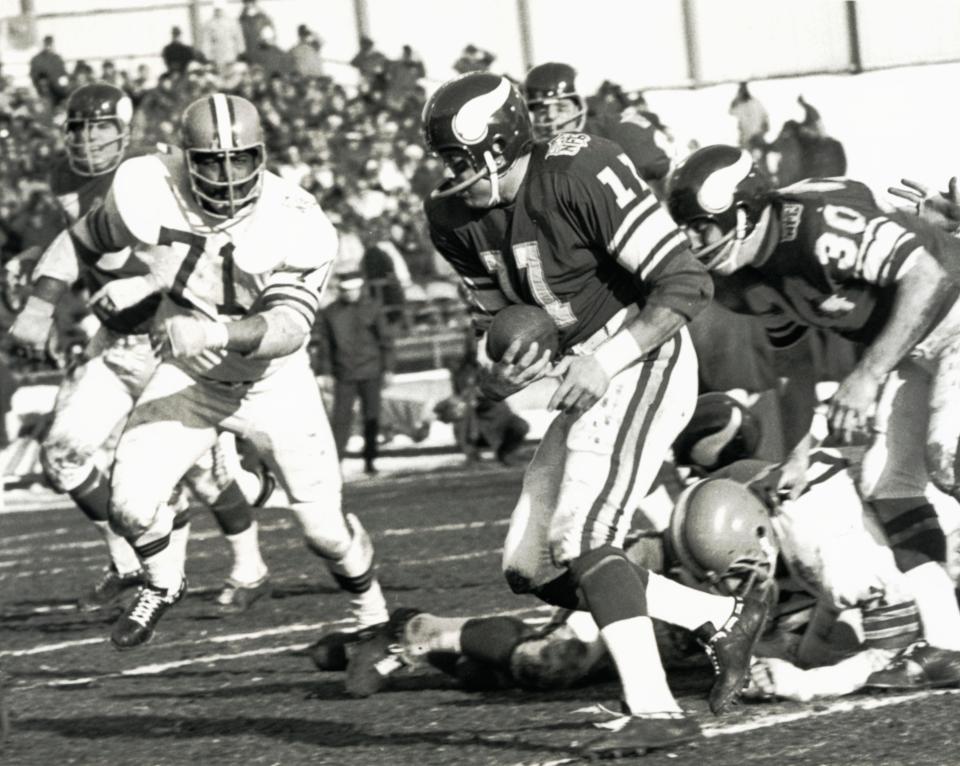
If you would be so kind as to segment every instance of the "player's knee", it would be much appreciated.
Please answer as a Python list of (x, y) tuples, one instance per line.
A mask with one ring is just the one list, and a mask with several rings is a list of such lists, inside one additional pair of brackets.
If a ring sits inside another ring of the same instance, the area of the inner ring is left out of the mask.
[(49, 438), (41, 445), (40, 456), (40, 463), (46, 477), (55, 490), (62, 492), (68, 492), (81, 485), (90, 473), (93, 461), (92, 452), (70, 444), (67, 440), (59, 438)]
[(312, 504), (292, 506), (302, 526), (307, 545), (315, 553), (325, 559), (336, 562), (359, 557), (372, 559), (372, 543), (368, 535), (357, 517), (351, 514), (345, 517), (340, 513), (320, 512)]
[(159, 503), (146, 502), (135, 494), (126, 492), (120, 487), (114, 485), (108, 511), (110, 524), (113, 530), (128, 539), (138, 537), (149, 529), (155, 518), (159, 507)]

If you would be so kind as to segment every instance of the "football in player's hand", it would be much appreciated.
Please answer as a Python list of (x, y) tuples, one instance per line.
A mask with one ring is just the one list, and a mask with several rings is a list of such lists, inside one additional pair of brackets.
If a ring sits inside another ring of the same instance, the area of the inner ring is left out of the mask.
[(501, 310), (495, 315), (487, 333), (486, 351), (489, 358), (495, 362), (500, 360), (508, 348), (515, 340), (520, 339), (521, 345), (516, 360), (524, 354), (532, 343), (537, 342), (539, 350), (538, 355), (542, 355), (544, 348), (549, 349), (553, 358), (559, 348), (559, 335), (553, 320), (545, 310), (535, 306), (523, 304), (513, 304)]

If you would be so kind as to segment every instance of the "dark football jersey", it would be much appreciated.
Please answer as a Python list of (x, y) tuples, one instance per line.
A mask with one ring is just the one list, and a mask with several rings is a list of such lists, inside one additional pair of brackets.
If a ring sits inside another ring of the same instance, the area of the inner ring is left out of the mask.
[[(63, 156), (53, 168), (50, 180), (51, 188), (60, 203), (67, 227), (103, 202), (112, 184), (115, 171), (92, 177), (78, 175), (71, 169), (67, 158)], [(78, 247), (78, 257), (80, 264), (80, 279), (91, 295), (112, 280), (149, 274), (148, 265), (127, 248), (119, 253), (93, 254)], [(124, 334), (139, 334), (147, 331), (162, 297), (158, 294), (113, 316), (103, 318), (102, 322), (113, 331)]]
[(479, 332), (485, 330), (494, 313), (512, 303), (539, 305), (551, 315), (560, 333), (562, 351), (592, 335), (625, 306), (650, 302), (670, 307), (690, 319), (710, 297), (709, 278), (689, 254), (688, 243), (619, 146), (593, 135), (565, 133), (535, 147), (519, 194), (511, 204), (487, 210), (470, 209), (458, 196), (427, 200), (426, 208), (433, 243), (461, 276), (469, 293), (473, 318)]
[(891, 309), (898, 278), (911, 267), (914, 255), (923, 247), (942, 263), (960, 262), (960, 243), (911, 215), (899, 212), (883, 212), (867, 185), (847, 179), (833, 178), (807, 180), (778, 191), (774, 205), (780, 220), (780, 240), (770, 257), (759, 266), (741, 270), (726, 280), (719, 280), (720, 290), (737, 292), (749, 311), (765, 318), (771, 342), (778, 346), (788, 345), (802, 334), (802, 327), (819, 327), (860, 343), (870, 343), (885, 325)]
[(670, 168), (670, 158), (657, 141), (659, 130), (655, 123), (642, 112), (630, 110), (618, 116), (608, 115), (589, 119), (585, 128), (585, 132), (597, 135), (612, 141), (621, 147), (633, 163), (642, 179), (647, 182), (660, 180), (666, 176)]

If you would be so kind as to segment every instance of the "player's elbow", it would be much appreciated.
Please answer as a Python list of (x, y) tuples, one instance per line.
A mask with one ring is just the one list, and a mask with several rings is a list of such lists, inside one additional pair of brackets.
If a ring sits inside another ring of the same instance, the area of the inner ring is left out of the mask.
[(270, 359), (289, 355), (303, 347), (309, 335), (310, 326), (297, 310), (282, 306), (276, 306), (257, 315), (261, 321), (258, 325), (259, 333), (258, 342), (245, 354), (252, 358)]

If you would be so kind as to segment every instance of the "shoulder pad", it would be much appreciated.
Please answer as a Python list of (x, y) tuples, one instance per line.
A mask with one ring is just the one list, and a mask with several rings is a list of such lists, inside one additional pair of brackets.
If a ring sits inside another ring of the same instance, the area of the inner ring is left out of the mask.
[(172, 163), (167, 155), (151, 154), (126, 160), (117, 168), (111, 192), (117, 211), (127, 229), (140, 241), (147, 244), (156, 244), (160, 228), (168, 218), (174, 222), (179, 215), (173, 189), (180, 181), (179, 175), (183, 172), (181, 167)]
[[(237, 265), (249, 273), (261, 273), (277, 270), (311, 270), (322, 266), (336, 257), (338, 242), (337, 232), (313, 196), (302, 188), (269, 172), (265, 174), (261, 199), (252, 215), (256, 218), (245, 234), (244, 246), (236, 248), (235, 256)], [(254, 238), (246, 247), (246, 237)]]

